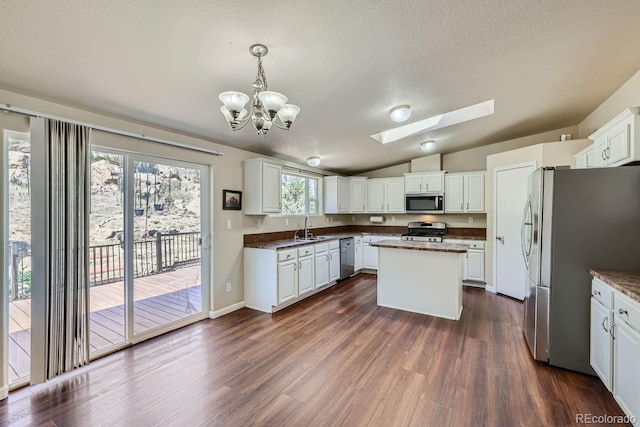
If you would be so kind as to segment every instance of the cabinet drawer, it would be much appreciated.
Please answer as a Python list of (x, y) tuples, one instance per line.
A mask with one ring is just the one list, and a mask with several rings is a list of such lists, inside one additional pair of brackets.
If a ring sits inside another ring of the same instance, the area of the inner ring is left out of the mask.
[(339, 240), (333, 240), (328, 242), (329, 249), (335, 249), (339, 248), (340, 244)]
[(622, 321), (626, 323), (640, 333), (640, 303), (634, 301), (619, 292), (615, 292), (614, 303), (614, 318), (618, 324)]
[(356, 244), (361, 244), (363, 240), (362, 236), (354, 236), (355, 245)]
[(298, 257), (302, 257), (312, 255), (314, 254), (314, 246), (312, 245), (305, 245), (305, 246), (298, 248), (298, 249), (297, 253)]
[(327, 252), (328, 250), (328, 243), (322, 243), (314, 245), (315, 252), (316, 254), (318, 253)]
[(479, 249), (484, 250), (485, 248), (486, 242), (484, 241), (476, 241), (468, 240), (463, 243), (469, 245), (470, 248), (473, 249)]
[(593, 298), (601, 303), (605, 307), (610, 310), (613, 306), (613, 289), (598, 279), (594, 278), (592, 281), (592, 289), (591, 294)]
[(291, 260), (296, 258), (297, 250), (298, 249), (291, 249), (289, 250), (282, 250), (278, 251), (278, 262), (284, 261)]

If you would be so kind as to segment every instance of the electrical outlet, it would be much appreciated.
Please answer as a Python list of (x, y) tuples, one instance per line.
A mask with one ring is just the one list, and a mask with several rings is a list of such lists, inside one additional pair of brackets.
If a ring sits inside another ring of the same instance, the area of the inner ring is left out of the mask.
[(391, 218), (391, 222), (395, 222), (396, 218), (395, 220), (395, 216), (392, 216)]
[(262, 227), (262, 221), (261, 219), (257, 219), (257, 227), (260, 228)]
[(231, 219), (227, 219), (226, 222), (226, 228), (227, 230), (231, 230), (232, 226)]
[(289, 218), (285, 218), (285, 226), (288, 226), (289, 224)]
[(227, 282), (226, 285), (226, 292), (230, 292), (231, 290), (231, 282)]
[(472, 223), (474, 222), (474, 218), (471, 216), (469, 216), (468, 219), (468, 223)]

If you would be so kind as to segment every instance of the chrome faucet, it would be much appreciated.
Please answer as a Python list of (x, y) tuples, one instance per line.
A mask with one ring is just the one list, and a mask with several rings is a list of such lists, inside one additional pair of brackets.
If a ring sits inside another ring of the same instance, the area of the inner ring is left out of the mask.
[(312, 233), (309, 232), (309, 228), (312, 226), (311, 221), (309, 215), (305, 216), (304, 231), (304, 239), (307, 239), (312, 236)]

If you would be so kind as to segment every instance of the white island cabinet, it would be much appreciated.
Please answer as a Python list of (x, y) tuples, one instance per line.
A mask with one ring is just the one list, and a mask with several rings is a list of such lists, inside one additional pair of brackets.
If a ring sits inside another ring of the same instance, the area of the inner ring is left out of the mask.
[(377, 304), (381, 306), (455, 320), (459, 320), (462, 310), (462, 288), (463, 258), (468, 249), (467, 245), (426, 242), (384, 240), (370, 244), (379, 249), (377, 288)]

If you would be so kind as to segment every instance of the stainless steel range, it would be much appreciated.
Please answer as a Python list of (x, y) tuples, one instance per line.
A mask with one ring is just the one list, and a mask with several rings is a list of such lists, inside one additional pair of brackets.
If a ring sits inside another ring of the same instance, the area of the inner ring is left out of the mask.
[(407, 241), (442, 242), (442, 236), (446, 235), (447, 231), (446, 224), (442, 222), (410, 222), (408, 225), (408, 232), (402, 235), (401, 239)]

